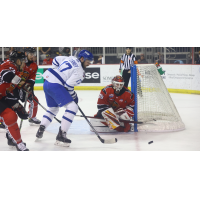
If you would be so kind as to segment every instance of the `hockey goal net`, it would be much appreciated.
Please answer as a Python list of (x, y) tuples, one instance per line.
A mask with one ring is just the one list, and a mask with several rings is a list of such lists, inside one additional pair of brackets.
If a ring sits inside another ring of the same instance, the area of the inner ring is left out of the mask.
[(135, 95), (135, 112), (134, 121), (144, 122), (140, 126), (139, 124), (134, 126), (134, 131), (160, 132), (177, 131), (184, 130), (185, 127), (169, 93), (165, 85), (161, 76), (158, 72), (157, 67), (153, 64), (139, 64), (132, 67), (131, 72), (131, 85), (132, 91)]

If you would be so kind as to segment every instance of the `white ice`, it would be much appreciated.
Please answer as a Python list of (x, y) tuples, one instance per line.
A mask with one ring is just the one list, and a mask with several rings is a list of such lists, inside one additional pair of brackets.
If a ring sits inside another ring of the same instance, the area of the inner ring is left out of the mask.
[[(160, 133), (144, 133), (140, 132), (136, 133), (133, 132), (129, 133), (114, 133), (110, 134), (106, 133), (99, 135), (104, 139), (118, 138), (118, 142), (114, 144), (102, 144), (94, 133), (90, 132), (89, 126), (83, 117), (75, 117), (75, 118), (68, 133), (68, 138), (72, 140), (70, 147), (60, 147), (54, 145), (56, 136), (60, 125), (56, 120), (53, 120), (49, 127), (46, 130), (42, 139), (36, 142), (36, 136), (35, 136), (39, 126), (30, 126), (28, 120), (24, 120), (21, 132), (23, 141), (26, 142), (28, 148), (32, 151), (196, 151), (200, 150), (200, 95), (180, 94), (170, 93), (172, 98), (182, 119), (186, 126), (186, 130), (178, 132)], [(99, 91), (82, 91), (78, 90), (77, 93), (79, 97), (79, 106), (87, 116), (93, 116), (97, 111), (97, 107), (96, 105)], [(0, 128), (0, 151), (15, 151), (7, 146), (7, 140), (5, 137), (5, 131)], [(47, 107), (44, 92), (42, 91), (35, 91), (35, 94), (43, 106)], [(41, 120), (45, 111), (39, 106), (37, 118)], [(56, 117), (61, 120), (64, 112), (62, 107)], [(148, 141), (154, 141), (149, 146)], [(79, 111), (76, 115), (80, 115)], [(21, 123), (19, 119), (17, 123)]]

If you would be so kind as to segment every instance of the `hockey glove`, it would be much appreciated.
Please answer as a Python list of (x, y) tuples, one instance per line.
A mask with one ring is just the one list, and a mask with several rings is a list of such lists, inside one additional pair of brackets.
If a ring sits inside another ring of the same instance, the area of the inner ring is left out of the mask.
[(24, 86), (24, 89), (29, 92), (31, 91), (31, 87), (30, 83), (26, 83)]
[(13, 84), (11, 83), (9, 88), (6, 89), (6, 94), (11, 93), (15, 88), (15, 84)]
[(75, 103), (78, 104), (78, 96), (76, 96), (76, 98), (74, 100)]
[(26, 120), (24, 119), (28, 119), (29, 114), (25, 111), (24, 107), (19, 103), (17, 103), (12, 107), (13, 109), (21, 119)]
[(78, 104), (78, 97), (75, 91), (74, 90), (73, 94), (71, 94), (72, 97), (75, 103)]
[(29, 72), (25, 71), (24, 70), (21, 74), (21, 77), (23, 81), (26, 81), (27, 80), (29, 76)]

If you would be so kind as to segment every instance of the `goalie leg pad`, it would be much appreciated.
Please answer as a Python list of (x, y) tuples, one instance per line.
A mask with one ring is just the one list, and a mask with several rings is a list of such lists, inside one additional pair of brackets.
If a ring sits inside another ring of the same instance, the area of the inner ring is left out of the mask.
[(124, 122), (124, 126), (123, 127), (121, 126), (115, 129), (116, 131), (121, 132), (129, 132), (131, 130), (131, 126), (128, 122)]
[(112, 108), (110, 108), (102, 112), (102, 116), (103, 116), (108, 126), (111, 130), (115, 129), (120, 126), (119, 120), (118, 120), (117, 116)]

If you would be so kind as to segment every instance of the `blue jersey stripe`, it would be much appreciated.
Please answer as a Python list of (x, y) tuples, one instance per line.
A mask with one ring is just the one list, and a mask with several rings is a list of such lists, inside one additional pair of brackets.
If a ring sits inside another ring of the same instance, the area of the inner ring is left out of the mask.
[(45, 115), (42, 117), (45, 118), (49, 120), (51, 122), (53, 121), (47, 116)]
[(55, 66), (60, 66), (58, 65), (53, 62), (52, 62)]
[(65, 82), (60, 75), (51, 68), (49, 68), (48, 71), (49, 71), (55, 76), (56, 76), (57, 79), (61, 81), (64, 86)]
[(71, 86), (66, 83), (65, 83), (68, 87), (73, 88), (75, 87)]
[(70, 122), (71, 124), (72, 122), (73, 121), (68, 118), (64, 116), (63, 115), (63, 119), (64, 119)]
[(57, 60), (56, 59), (55, 57), (54, 59), (58, 66), (59, 66), (59, 64)]
[(68, 112), (72, 114), (76, 115), (76, 113), (72, 111), (68, 110), (65, 110), (65, 112)]

